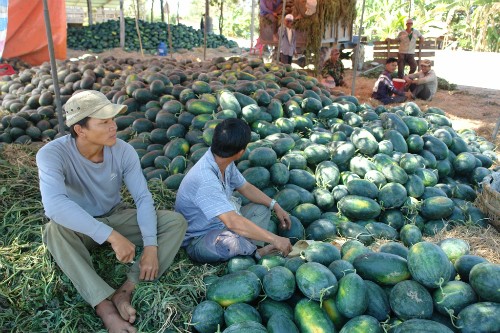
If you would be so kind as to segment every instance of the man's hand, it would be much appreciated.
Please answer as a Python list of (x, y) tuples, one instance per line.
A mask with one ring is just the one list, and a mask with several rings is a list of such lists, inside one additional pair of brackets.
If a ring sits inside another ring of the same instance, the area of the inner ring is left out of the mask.
[(139, 275), (140, 280), (150, 281), (156, 279), (158, 275), (159, 266), (158, 259), (157, 250), (157, 246), (146, 246), (143, 250), (139, 265), (140, 269), (140, 277)]
[(403, 78), (405, 81), (405, 86), (407, 86), (407, 87), (412, 83), (413, 79), (412, 80), (409, 76), (405, 75)]
[(291, 221), (288, 213), (282, 209), (282, 208), (277, 202), (274, 206), (274, 210), (276, 215), (278, 218), (280, 223), (279, 226), (281, 229), (285, 229), (289, 230), (291, 227)]
[(135, 245), (117, 231), (113, 230), (107, 240), (111, 245), (112, 248), (115, 253), (118, 260), (123, 263), (129, 263), (133, 261), (135, 254)]
[(293, 249), (291, 244), (289, 238), (282, 237), (278, 236), (275, 236), (275, 237), (272, 243), (271, 243), (276, 249), (280, 251), (283, 256), (286, 257), (292, 250)]

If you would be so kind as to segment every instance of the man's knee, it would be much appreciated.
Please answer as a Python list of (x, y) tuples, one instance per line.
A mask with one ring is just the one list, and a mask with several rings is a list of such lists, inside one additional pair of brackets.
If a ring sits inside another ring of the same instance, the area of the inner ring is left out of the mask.
[(52, 221), (49, 221), (44, 227), (42, 234), (42, 239), (44, 243), (44, 244), (48, 245), (48, 243), (55, 239), (53, 238), (59, 239), (63, 239), (67, 237), (67, 236), (71, 234), (75, 234), (75, 232), (60, 225)]

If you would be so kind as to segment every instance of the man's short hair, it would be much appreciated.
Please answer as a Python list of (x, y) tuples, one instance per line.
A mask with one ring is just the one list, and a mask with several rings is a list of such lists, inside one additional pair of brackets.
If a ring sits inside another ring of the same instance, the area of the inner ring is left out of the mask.
[(74, 124), (70, 126), (70, 133), (72, 137), (76, 139), (78, 136), (78, 135), (74, 129), (76, 125), (78, 125), (82, 127), (87, 127), (87, 124), (90, 119), (90, 117), (86, 117), (82, 119)]
[(243, 120), (236, 118), (230, 118), (224, 120), (216, 126), (213, 135), (211, 149), (212, 153), (220, 157), (226, 158), (233, 156), (242, 150), (246, 148), (251, 138), (251, 130), (248, 124)]
[(390, 64), (391, 63), (399, 61), (395, 58), (393, 57), (391, 57), (386, 60), (386, 64)]

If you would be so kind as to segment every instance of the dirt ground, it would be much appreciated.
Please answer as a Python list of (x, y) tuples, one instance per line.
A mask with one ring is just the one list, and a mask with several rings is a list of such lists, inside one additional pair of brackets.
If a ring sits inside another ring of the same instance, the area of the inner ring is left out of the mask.
[[(492, 136), (496, 124), (500, 117), (500, 90), (479, 88), (466, 86), (458, 86), (457, 90), (452, 91), (438, 90), (432, 102), (420, 101), (415, 101), (423, 110), (431, 106), (441, 108), (453, 122), (453, 128), (457, 130), (464, 129), (472, 129), (489, 141), (493, 141), (496, 145), (500, 145), (500, 133), (494, 141)], [(375, 79), (356, 76), (354, 95), (362, 102), (378, 105), (378, 101), (370, 98)], [(207, 49), (205, 57), (206, 60), (221, 56), (227, 57), (236, 56), (255, 57), (259, 56), (239, 48), (231, 49), (220, 47), (216, 49)], [(197, 48), (190, 51), (186, 50), (168, 54), (167, 57), (179, 60), (188, 58), (194, 61), (204, 61), (204, 48)], [(146, 55), (142, 56), (140, 52), (126, 52), (120, 49), (113, 49), (102, 53), (93, 55), (100, 57), (114, 56), (116, 58), (126, 57), (135, 58), (151, 58), (156, 56)], [(338, 89), (347, 95), (351, 95), (352, 77), (352, 70), (346, 69), (346, 80), (349, 84), (348, 88), (340, 87)], [(68, 58), (81, 57), (85, 52), (68, 49)]]

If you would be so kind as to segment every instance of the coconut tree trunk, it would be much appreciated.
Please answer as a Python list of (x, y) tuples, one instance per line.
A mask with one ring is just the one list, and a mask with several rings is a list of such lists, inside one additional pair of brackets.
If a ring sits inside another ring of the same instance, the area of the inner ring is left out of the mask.
[(92, 0), (87, 0), (88, 13), (89, 25), (93, 25), (93, 21), (92, 8)]
[(219, 27), (219, 34), (222, 35), (223, 33), (223, 22), (224, 18), (223, 11), (223, 7), (224, 1), (221, 1), (220, 4), (220, 10)]
[(151, 0), (151, 13), (150, 22), (153, 22), (153, 19), (154, 11), (153, 11), (155, 0)]
[(162, 0), (160, 0), (161, 16), (161, 22), (165, 22), (165, 18), (163, 9), (164, 7), (164, 1)]

